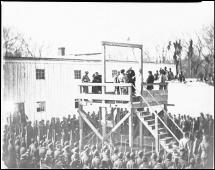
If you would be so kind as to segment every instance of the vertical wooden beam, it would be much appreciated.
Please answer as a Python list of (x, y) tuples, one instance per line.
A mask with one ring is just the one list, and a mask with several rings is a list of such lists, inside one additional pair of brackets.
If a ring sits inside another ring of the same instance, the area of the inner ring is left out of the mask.
[[(83, 141), (83, 117), (82, 119), (81, 114), (79, 114), (79, 134), (80, 136), (79, 141), (80, 139), (79, 144), (79, 149), (81, 152)], [(83, 107), (79, 102), (79, 108), (82, 112)]]
[(133, 108), (129, 109), (131, 110), (131, 114), (129, 118), (129, 147), (132, 148), (133, 148), (133, 115), (134, 109)]
[(143, 149), (143, 128), (141, 120), (139, 120), (139, 126), (140, 140), (140, 149)]
[(158, 155), (159, 153), (159, 140), (158, 127), (158, 120), (156, 112), (155, 114), (155, 150)]
[(141, 50), (141, 56), (140, 63), (141, 67), (140, 65), (141, 71), (141, 90), (140, 91), (142, 96), (142, 92), (143, 88), (142, 85), (143, 87), (142, 81), (143, 83), (143, 47), (139, 50)]
[(102, 83), (105, 83), (106, 81), (106, 47), (104, 44), (104, 50), (103, 63), (103, 72), (102, 79)]
[(100, 107), (100, 112), (102, 116), (101, 122), (102, 128), (102, 133), (103, 139), (102, 143), (104, 144), (104, 142), (106, 134), (106, 109), (108, 108)]

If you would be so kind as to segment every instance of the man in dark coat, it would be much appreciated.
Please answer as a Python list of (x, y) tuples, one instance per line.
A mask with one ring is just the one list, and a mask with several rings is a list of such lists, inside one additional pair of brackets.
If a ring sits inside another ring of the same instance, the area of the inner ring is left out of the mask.
[(132, 152), (130, 155), (130, 159), (127, 163), (126, 167), (128, 168), (126, 169), (137, 169), (138, 168), (136, 163), (135, 162), (135, 154)]
[[(154, 83), (154, 76), (152, 75), (152, 71), (147, 72), (149, 73), (149, 75), (146, 82), (149, 83)], [(148, 85), (147, 88), (148, 90), (152, 90), (153, 89), (153, 85)]]
[[(126, 73), (128, 79), (128, 83), (132, 83), (133, 85), (134, 87), (135, 85), (135, 83), (136, 79), (134, 70), (133, 70), (131, 66)], [(136, 88), (132, 87), (132, 93), (135, 93), (135, 89)]]

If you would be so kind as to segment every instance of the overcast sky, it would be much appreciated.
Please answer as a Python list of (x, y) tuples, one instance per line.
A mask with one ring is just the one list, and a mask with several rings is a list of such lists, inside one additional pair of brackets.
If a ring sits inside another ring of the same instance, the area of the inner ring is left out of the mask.
[(14, 2), (4, 2), (2, 5), (2, 17), (3, 25), (11, 26), (40, 43), (44, 42), (50, 44), (54, 47), (59, 46), (69, 46), (73, 52), (94, 52), (101, 51), (101, 41), (105, 40), (112, 41), (126, 42), (127, 38), (130, 37), (130, 43), (142, 43), (147, 49), (152, 49), (156, 44), (167, 45), (168, 41), (183, 37), (187, 38), (195, 32), (197, 32), (205, 25), (214, 24), (214, 2), (188, 3), (112, 3), (58, 3)]

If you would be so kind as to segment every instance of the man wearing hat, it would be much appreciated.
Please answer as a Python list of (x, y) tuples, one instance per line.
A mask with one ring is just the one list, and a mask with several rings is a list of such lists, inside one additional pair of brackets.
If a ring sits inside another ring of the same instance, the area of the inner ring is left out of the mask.
[(88, 146), (85, 146), (84, 151), (81, 156), (81, 159), (83, 166), (84, 169), (89, 169), (90, 168), (91, 160), (90, 156), (89, 155), (90, 150)]
[(179, 163), (183, 170), (185, 167), (187, 167), (188, 163), (187, 161), (187, 157), (186, 150), (183, 148), (180, 149), (180, 154)]
[(70, 164), (70, 168), (73, 169), (82, 169), (83, 166), (80, 159), (79, 154), (80, 153), (74, 153), (73, 159), (72, 160)]
[(141, 169), (150, 169), (149, 163), (147, 157), (145, 156), (143, 156), (142, 164), (141, 164), (138, 166), (140, 170)]
[(153, 169), (157, 163), (157, 157), (158, 157), (156, 153), (153, 153), (151, 156), (151, 160), (149, 164), (150, 168), (152, 168)]
[(105, 168), (112, 169), (113, 165), (110, 157), (110, 150), (108, 149), (106, 149), (104, 154), (103, 155), (102, 161), (104, 164), (104, 165), (108, 166)]
[[(148, 71), (149, 74), (147, 79), (146, 83), (154, 83), (154, 76), (152, 75), (152, 71)], [(152, 90), (153, 89), (153, 85), (148, 85), (147, 88), (148, 90)]]
[(132, 151), (130, 154), (130, 159), (127, 163), (126, 168), (129, 169), (134, 169), (138, 168), (136, 163), (135, 162), (135, 155)]
[(170, 153), (169, 152), (166, 156), (166, 160), (164, 162), (165, 167), (168, 169), (169, 169), (169, 167), (173, 166), (172, 158), (172, 154)]
[(138, 167), (143, 163), (143, 158), (142, 160), (143, 156), (143, 151), (139, 151), (138, 154), (138, 156), (136, 160), (136, 163)]
[(62, 154), (64, 159), (65, 165), (68, 169), (69, 167), (69, 165), (71, 161), (71, 157), (70, 146), (68, 145), (66, 145), (63, 150), (63, 153)]
[[(90, 72), (86, 71), (85, 70), (85, 74), (82, 78), (82, 83), (86, 83), (91, 81), (90, 80), (88, 74)], [(83, 86), (83, 91), (84, 93), (88, 93), (88, 87), (87, 86)]]
[(94, 156), (92, 160), (91, 168), (94, 169), (99, 169), (101, 161), (100, 159), (98, 150), (95, 150), (94, 152)]
[(118, 158), (118, 149), (116, 148), (114, 148), (113, 155), (112, 154), (111, 159), (112, 163), (114, 163)]
[(124, 153), (120, 152), (118, 154), (118, 159), (114, 162), (113, 167), (115, 169), (125, 169), (126, 167), (126, 166), (123, 160), (123, 154)]

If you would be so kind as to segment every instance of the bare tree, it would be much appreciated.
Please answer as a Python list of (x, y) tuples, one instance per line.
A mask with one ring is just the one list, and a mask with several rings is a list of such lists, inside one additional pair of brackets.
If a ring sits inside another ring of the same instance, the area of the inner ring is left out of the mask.
[(18, 32), (11, 28), (7, 27), (3, 27), (3, 56), (8, 57), (44, 57), (44, 54), (47, 49), (48, 51), (48, 46), (44, 44), (37, 44), (30, 39), (32, 38), (27, 38), (22, 34)]

